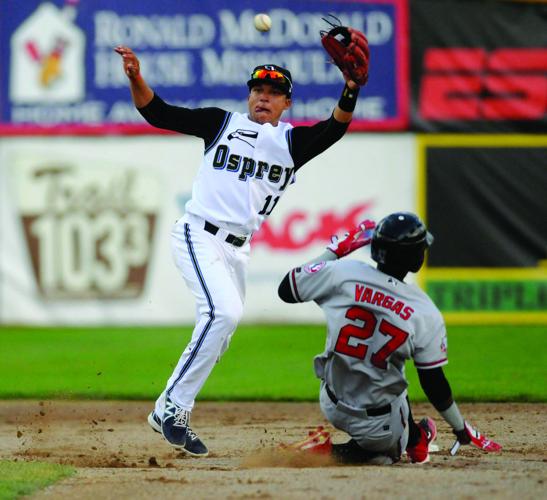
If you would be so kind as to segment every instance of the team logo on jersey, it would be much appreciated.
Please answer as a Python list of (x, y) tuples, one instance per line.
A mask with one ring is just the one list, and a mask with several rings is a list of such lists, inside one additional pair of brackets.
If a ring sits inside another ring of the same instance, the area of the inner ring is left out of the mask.
[(238, 129), (232, 132), (227, 136), (228, 140), (237, 139), (242, 141), (254, 148), (254, 144), (259, 133), (256, 131), (242, 129)]
[(305, 266), (304, 269), (305, 272), (311, 274), (319, 272), (324, 266), (325, 268), (326, 262), (324, 261), (320, 261), (322, 262), (310, 264)]
[(447, 336), (443, 337), (441, 344), (441, 351), (444, 353), (448, 352), (447, 351)]

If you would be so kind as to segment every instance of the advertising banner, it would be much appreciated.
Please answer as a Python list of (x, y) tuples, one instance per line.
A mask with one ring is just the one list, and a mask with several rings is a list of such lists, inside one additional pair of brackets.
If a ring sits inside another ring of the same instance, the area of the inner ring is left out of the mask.
[(539, 133), (547, 131), (547, 26), (547, 2), (486, 1), (482, 2), (454, 0), (415, 0), (410, 3), (412, 53), (411, 57), (412, 93), (411, 126), (414, 130), (432, 132), (454, 132), (459, 131)]
[[(202, 154), (202, 142), (186, 136), (0, 138), (0, 323), (21, 324), (176, 324), (193, 322), (195, 311), (194, 300), (177, 270), (171, 254), (170, 235), (173, 224), (183, 213)], [(313, 303), (295, 307), (284, 303), (277, 297), (277, 286), (288, 270), (321, 254), (333, 234), (342, 235), (365, 218), (378, 219), (395, 210), (415, 210), (414, 141), (413, 136), (394, 134), (382, 137), (353, 134), (346, 137), (301, 169), (270, 217), (253, 237), (244, 318), (248, 322), (323, 322), (322, 311)], [(370, 260), (366, 250), (355, 252), (354, 258)]]
[(429, 227), (436, 239), (428, 257), (425, 279), (426, 289), (436, 304), (445, 314), (446, 321), (485, 322), (547, 323), (547, 206), (545, 193), (547, 193), (547, 136), (498, 135), (440, 136), (422, 136), (420, 143), (420, 166), (423, 170), (424, 210)]
[[(233, 111), (246, 111), (247, 81), (253, 68), (260, 64), (274, 63), (291, 70), (294, 82), (293, 106), (285, 117), (294, 123), (305, 123), (327, 118), (338, 101), (344, 81), (337, 67), (330, 63), (320, 41), (320, 31), (331, 27), (323, 18), (351, 26), (366, 33), (371, 49), (370, 79), (359, 100), (352, 125), (353, 130), (402, 130), (408, 124), (407, 59), (407, 0), (365, 0), (350, 2), (342, 0), (270, 1), (263, 0), (220, 3), (212, 0), (196, 0), (155, 2), (120, 0), (114, 4), (108, 0), (79, 0), (24, 1), (0, 0), (0, 58), (3, 70), (0, 76), (0, 132), (38, 130), (44, 126), (70, 133), (92, 129), (104, 132), (153, 132), (133, 107), (120, 56), (112, 50), (119, 45), (131, 46), (140, 59), (142, 73), (150, 86), (167, 102), (188, 107), (219, 107)], [(260, 12), (267, 12), (272, 18), (271, 31), (261, 33), (254, 28), (253, 17)]]

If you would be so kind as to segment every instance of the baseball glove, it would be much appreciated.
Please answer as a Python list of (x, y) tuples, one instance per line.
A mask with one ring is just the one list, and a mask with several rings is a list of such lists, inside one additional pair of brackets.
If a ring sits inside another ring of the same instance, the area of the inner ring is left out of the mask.
[(359, 31), (349, 27), (342, 26), (337, 18), (330, 16), (338, 21), (338, 26), (327, 19), (322, 18), (333, 27), (328, 31), (321, 31), (321, 42), (326, 51), (346, 78), (352, 80), (359, 85), (362, 86), (366, 84), (368, 80), (369, 58), (369, 51), (368, 42), (364, 34)]

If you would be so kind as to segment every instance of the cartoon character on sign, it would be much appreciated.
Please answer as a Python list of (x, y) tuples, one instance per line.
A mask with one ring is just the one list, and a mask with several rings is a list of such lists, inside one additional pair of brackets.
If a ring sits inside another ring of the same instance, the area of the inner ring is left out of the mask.
[(40, 50), (35, 41), (31, 40), (28, 41), (25, 46), (28, 54), (36, 63), (40, 65), (40, 76), (39, 81), (42, 86), (47, 87), (56, 82), (62, 75), (62, 70), (61, 65), (64, 49), (68, 42), (62, 38), (57, 38), (54, 48), (49, 53), (41, 54)]
[(76, 0), (71, 0), (61, 9), (48, 2), (41, 4), (32, 15), (25, 20), (14, 33), (11, 39), (10, 92), (10, 100), (15, 104), (28, 104), (65, 103), (78, 102), (85, 97), (85, 66), (84, 62), (85, 38), (84, 32), (73, 23), (76, 13)]

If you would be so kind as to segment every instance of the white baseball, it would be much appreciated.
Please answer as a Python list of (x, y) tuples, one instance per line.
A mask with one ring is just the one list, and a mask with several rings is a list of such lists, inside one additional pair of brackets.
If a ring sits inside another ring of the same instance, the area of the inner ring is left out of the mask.
[(270, 30), (272, 22), (270, 17), (266, 14), (264, 13), (260, 13), (254, 16), (254, 25), (257, 30), (262, 32), (266, 32)]

